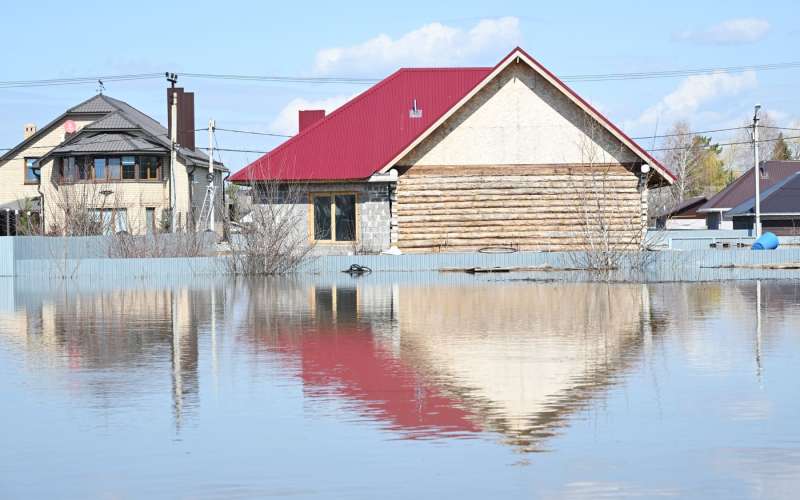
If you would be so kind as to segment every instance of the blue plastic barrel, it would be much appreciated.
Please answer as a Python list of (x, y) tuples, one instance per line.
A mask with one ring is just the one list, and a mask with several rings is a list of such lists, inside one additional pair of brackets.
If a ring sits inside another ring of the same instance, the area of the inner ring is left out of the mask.
[(762, 233), (762, 236), (757, 239), (751, 248), (754, 250), (774, 250), (779, 246), (779, 242), (778, 238), (774, 233), (770, 232)]

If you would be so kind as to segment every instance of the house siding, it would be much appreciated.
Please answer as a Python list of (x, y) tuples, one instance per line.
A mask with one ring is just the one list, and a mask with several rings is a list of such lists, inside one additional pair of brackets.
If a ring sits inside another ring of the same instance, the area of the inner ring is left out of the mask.
[(568, 250), (583, 247), (588, 243), (584, 227), (595, 229), (601, 225), (608, 227), (607, 237), (612, 245), (627, 248), (637, 243), (645, 225), (646, 192), (638, 191), (638, 179), (622, 166), (550, 166), (493, 165), (481, 167), (437, 167), (415, 166), (399, 178), (397, 189), (398, 247), (405, 251), (466, 251), (492, 246), (511, 246), (525, 250)]
[(609, 132), (526, 64), (513, 64), (499, 75), (397, 164), (401, 174), (397, 184), (397, 245), (405, 251), (461, 251), (493, 246), (513, 246), (520, 249), (567, 250), (584, 247), (589, 244), (586, 227), (594, 233), (601, 227), (606, 228), (608, 241), (614, 246), (627, 248), (637, 244), (646, 227), (647, 191), (637, 174), (641, 161)]
[[(39, 198), (38, 185), (25, 183), (25, 158), (39, 158), (44, 156), (52, 149), (65, 140), (64, 122), (70, 118), (66, 118), (54, 124), (51, 129), (29, 144), (23, 149), (15, 154), (13, 158), (0, 163), (0, 205), (12, 205), (17, 204), (21, 206), (26, 198)], [(94, 119), (84, 120), (73, 119), (79, 130), (94, 121)]]

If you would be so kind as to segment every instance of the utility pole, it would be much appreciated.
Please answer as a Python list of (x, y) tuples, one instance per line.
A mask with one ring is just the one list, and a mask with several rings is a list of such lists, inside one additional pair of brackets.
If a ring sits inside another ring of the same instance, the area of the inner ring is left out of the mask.
[(754, 166), (755, 188), (755, 234), (756, 238), (761, 237), (761, 220), (760, 197), (760, 177), (759, 154), (759, 142), (758, 129), (759, 113), (761, 106), (757, 104), (754, 109), (753, 124), (753, 135)]
[(209, 187), (209, 202), (210, 206), (209, 223), (208, 229), (211, 231), (215, 231), (215, 193), (214, 178), (213, 137), (215, 126), (215, 121), (210, 118), (208, 127), (209, 137), (209, 167), (207, 179)]
[(177, 130), (178, 126), (177, 121), (177, 92), (173, 92), (170, 112), (171, 116), (170, 138), (171, 144), (170, 169), (170, 197), (171, 219), (171, 232), (176, 232), (177, 228), (176, 191), (176, 183), (175, 185), (176, 176), (175, 172), (177, 163)]

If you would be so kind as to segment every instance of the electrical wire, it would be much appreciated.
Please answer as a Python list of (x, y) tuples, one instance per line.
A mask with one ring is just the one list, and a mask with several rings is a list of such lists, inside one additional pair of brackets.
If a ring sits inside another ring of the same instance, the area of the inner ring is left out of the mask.
[(733, 131), (738, 130), (749, 129), (752, 127), (742, 126), (740, 127), (735, 127), (718, 129), (698, 131), (692, 131), (680, 133), (676, 133), (656, 135), (642, 136), (636, 137), (632, 137), (632, 139), (637, 140), (642, 140), (656, 138), (678, 137), (682, 136), (697, 135), (722, 132)]
[[(718, 73), (733, 73), (749, 71), (762, 71), (800, 68), (800, 61), (735, 66), (637, 72), (563, 75), (559, 78), (564, 81), (581, 82), (588, 82), (671, 78)], [(241, 81), (313, 84), (344, 84), (367, 85), (378, 83), (381, 79), (375, 78), (338, 76), (330, 77), (312, 77), (269, 75), (220, 74), (208, 73), (187, 73), (178, 73), (179, 77), (190, 78)], [(137, 74), (110, 75), (32, 80), (0, 81), (0, 88), (18, 88), (69, 85), (95, 83), (99, 80), (106, 82), (113, 81), (127, 81), (164, 78), (164, 73), (143, 73)]]
[[(754, 141), (748, 140), (749, 141), (744, 141), (724, 143), (711, 143), (706, 146), (701, 147), (721, 147), (728, 146), (749, 144), (753, 144)], [(782, 139), (785, 140), (800, 139), (800, 135), (796, 136), (790, 136), (781, 138), (765, 139), (760, 139), (754, 142), (762, 143), (773, 142), (778, 141)], [(687, 148), (681, 147), (672, 147), (670, 148), (665, 148), (649, 149), (648, 152), (658, 152), (678, 150), (682, 150)]]
[[(215, 131), (222, 131), (236, 133), (267, 136), (274, 137), (285, 138), (289, 138), (294, 137), (291, 135), (281, 134), (261, 132), (257, 131), (250, 131), (235, 129), (231, 129), (215, 127)], [(199, 128), (194, 130), (196, 132), (207, 131), (207, 128)]]
[(151, 79), (159, 79), (164, 77), (164, 73), (145, 73), (141, 74), (111, 75), (85, 77), (63, 78), (32, 80), (4, 81), (0, 82), (0, 89), (5, 88), (21, 88), (51, 86), (73, 85), (90, 83), (94, 84), (100, 81), (106, 82), (115, 81), (129, 81)]

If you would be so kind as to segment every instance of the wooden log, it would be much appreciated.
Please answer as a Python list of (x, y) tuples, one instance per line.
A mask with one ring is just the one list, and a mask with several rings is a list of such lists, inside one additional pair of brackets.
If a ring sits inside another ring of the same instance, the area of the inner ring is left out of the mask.
[[(431, 214), (417, 215), (398, 215), (398, 220), (401, 225), (405, 222), (418, 222), (439, 221), (455, 223), (473, 221), (507, 221), (511, 223), (515, 221), (522, 221), (537, 220), (528, 213), (493, 213), (476, 212), (469, 213), (446, 215), (435, 215)], [(562, 220), (567, 221), (576, 219), (576, 214), (566, 212), (560, 215), (551, 217), (551, 220)], [(589, 220), (598, 220), (597, 216)], [(582, 215), (581, 219), (586, 219)]]
[(501, 187), (507, 185), (522, 185), (556, 187), (571, 186), (610, 185), (637, 186), (638, 180), (634, 177), (615, 176), (611, 177), (604, 176), (600, 177), (585, 176), (553, 176), (549, 177), (533, 176), (477, 176), (473, 177), (455, 177), (451, 178), (435, 177), (404, 179), (398, 181), (398, 185), (402, 187), (412, 187), (435, 188), (439, 186), (463, 187), (478, 183), (485, 184), (495, 184)]
[[(464, 201), (479, 200), (518, 200), (535, 199), (550, 200), (579, 199), (608, 198), (608, 194), (602, 191), (594, 192), (587, 192), (565, 191), (534, 194), (527, 190), (518, 193), (498, 191), (493, 191), (486, 193), (481, 193), (469, 191), (441, 193), (421, 192), (412, 193), (404, 192), (397, 193), (396, 200), (403, 203), (424, 202)], [(639, 203), (639, 194), (631, 191), (615, 194), (616, 199)]]
[(622, 206), (615, 206), (604, 204), (581, 206), (565, 204), (558, 205), (516, 206), (487, 207), (478, 205), (467, 207), (439, 207), (430, 209), (399, 207), (396, 213), (400, 216), (431, 215), (466, 215), (475, 213), (490, 214), (507, 214), (511, 215), (526, 214), (532, 217), (537, 215), (545, 218), (550, 214), (569, 214), (582, 217), (588, 215), (592, 216), (614, 214), (622, 214), (640, 216), (641, 212), (638, 207)]
[(554, 164), (540, 165), (523, 164), (519, 165), (470, 165), (448, 166), (430, 166), (418, 165), (411, 167), (400, 178), (423, 176), (460, 176), (483, 175), (502, 175), (507, 173), (519, 175), (562, 175), (566, 174), (579, 175), (586, 173), (605, 172), (633, 175), (634, 166), (625, 166), (618, 164)]
[(493, 180), (477, 178), (475, 182), (440, 182), (425, 184), (408, 184), (402, 183), (398, 184), (397, 194), (401, 194), (409, 192), (436, 191), (453, 191), (482, 190), (509, 190), (528, 189), (532, 191), (550, 192), (554, 190), (583, 192), (602, 191), (627, 191), (636, 192), (636, 183), (619, 181), (598, 183), (561, 183), (532, 181)]

